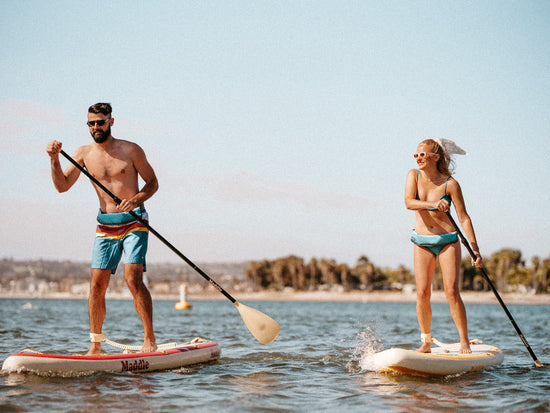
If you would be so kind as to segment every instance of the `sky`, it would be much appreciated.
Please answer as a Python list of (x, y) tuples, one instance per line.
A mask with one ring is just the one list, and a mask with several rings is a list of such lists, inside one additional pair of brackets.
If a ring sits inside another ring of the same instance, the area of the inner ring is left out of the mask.
[[(179, 1), (71, 1), (7, 0), (0, 2), (0, 80), (0, 153), (2, 224), (0, 258), (90, 261), (99, 202), (91, 185), (83, 174), (69, 192), (59, 194), (52, 185), (46, 145), (52, 138), (61, 141), (67, 154), (92, 141), (86, 123), (88, 106), (99, 101), (113, 104), (113, 136), (139, 143), (156, 173), (161, 188), (146, 204), (153, 227), (193, 262), (236, 262), (296, 255), (306, 259), (327, 257), (353, 266), (363, 254), (379, 267), (412, 267), (411, 233), (415, 214), (404, 207), (405, 174), (416, 165), (412, 156), (422, 139), (440, 137), (454, 140), (468, 155), (455, 157), (455, 178), (460, 182), (483, 256), (507, 248), (520, 249), (528, 263), (532, 256), (550, 258), (550, 138), (550, 2), (546, 1)], [(179, 262), (179, 257), (151, 235), (148, 262)]]

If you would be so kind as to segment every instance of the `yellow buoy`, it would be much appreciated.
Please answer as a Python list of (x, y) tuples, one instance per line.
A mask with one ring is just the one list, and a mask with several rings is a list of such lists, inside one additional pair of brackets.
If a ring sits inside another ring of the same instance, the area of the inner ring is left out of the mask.
[(190, 309), (192, 308), (192, 304), (187, 301), (187, 286), (183, 283), (180, 287), (180, 301), (176, 303), (175, 304), (175, 309), (177, 310)]

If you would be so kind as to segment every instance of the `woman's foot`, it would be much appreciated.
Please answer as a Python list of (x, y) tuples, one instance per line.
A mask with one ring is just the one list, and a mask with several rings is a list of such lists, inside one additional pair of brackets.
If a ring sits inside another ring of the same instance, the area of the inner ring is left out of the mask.
[(460, 349), (459, 352), (461, 354), (471, 354), (472, 352), (471, 348), (470, 347), (469, 342), (465, 343), (461, 343)]
[(416, 350), (417, 352), (426, 353), (431, 353), (431, 343), (422, 343), (422, 345)]
[(431, 344), (433, 340), (431, 334), (432, 333), (421, 333), (421, 338), (422, 344), (417, 350), (418, 352), (427, 353), (431, 353)]

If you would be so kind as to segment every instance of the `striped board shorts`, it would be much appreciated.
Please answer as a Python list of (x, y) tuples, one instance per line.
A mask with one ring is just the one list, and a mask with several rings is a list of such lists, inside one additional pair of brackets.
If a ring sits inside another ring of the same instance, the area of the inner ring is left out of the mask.
[[(104, 213), (100, 211), (97, 218), (98, 222), (94, 243), (91, 268), (104, 269), (110, 269), (112, 274), (114, 274), (121, 259), (123, 252), (125, 257), (125, 264), (131, 263), (136, 264), (143, 264), (143, 270), (146, 271), (146, 254), (148, 246), (148, 228), (141, 222), (137, 220), (129, 213)], [(148, 215), (143, 206), (132, 211), (145, 221), (148, 222)]]

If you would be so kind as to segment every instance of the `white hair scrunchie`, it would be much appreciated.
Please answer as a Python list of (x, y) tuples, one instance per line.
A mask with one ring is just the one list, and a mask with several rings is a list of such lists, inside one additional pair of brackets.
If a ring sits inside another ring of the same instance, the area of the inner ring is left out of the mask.
[(456, 143), (451, 140), (442, 138), (436, 138), (438, 139), (433, 139), (441, 146), (442, 146), (445, 151), (450, 155), (456, 154), (461, 155), (466, 155), (466, 151), (459, 147)]

